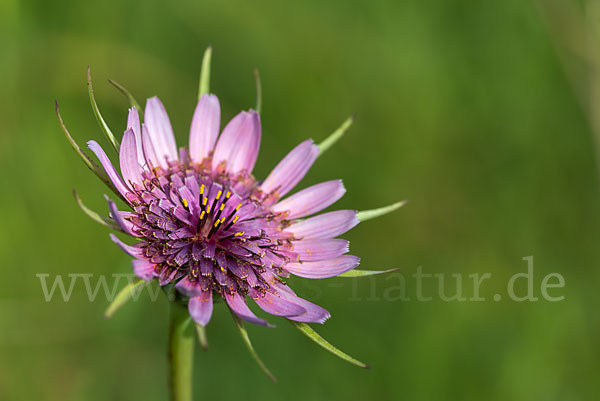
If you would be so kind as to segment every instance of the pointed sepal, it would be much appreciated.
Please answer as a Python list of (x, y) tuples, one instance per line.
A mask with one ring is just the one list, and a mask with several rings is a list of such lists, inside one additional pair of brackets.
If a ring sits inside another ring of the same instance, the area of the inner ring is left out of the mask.
[(198, 99), (199, 101), (202, 95), (210, 93), (210, 74), (211, 66), (212, 48), (210, 45), (205, 51), (203, 57), (201, 68), (200, 76), (199, 89)]
[(115, 81), (108, 78), (108, 82), (112, 85), (118, 90), (125, 96), (127, 97), (131, 106), (131, 107), (135, 107), (139, 114), (140, 120), (143, 121), (143, 109), (133, 95), (124, 87)]
[(75, 151), (90, 170), (109, 188), (116, 194), (120, 197), (123, 198), (122, 196), (115, 187), (110, 180), (102, 168), (101, 168), (84, 152), (70, 134), (63, 121), (62, 117), (60, 113), (58, 101), (55, 101), (55, 109), (59, 123), (67, 139)]
[(248, 334), (244, 326), (244, 322), (232, 311), (231, 312), (232, 316), (235, 324), (238, 329), (243, 340), (248, 350), (260, 368), (268, 377), (271, 381), (276, 382), (277, 380), (264, 364), (254, 349)]
[(254, 72), (255, 81), (256, 89), (256, 104), (255, 109), (258, 114), (262, 113), (261, 112), (262, 106), (262, 86), (259, 72), (257, 68), (255, 68), (253, 72)]
[(143, 288), (149, 282), (139, 279), (134, 279), (127, 284), (118, 294), (106, 310), (104, 314), (105, 319), (111, 318), (114, 314), (119, 309), (132, 298), (137, 298)]
[(341, 126), (337, 129), (318, 145), (319, 149), (319, 156), (323, 154), (323, 153), (337, 142), (345, 133), (350, 127), (353, 123), (354, 119), (353, 115), (343, 122)]
[(398, 209), (406, 204), (408, 202), (405, 200), (380, 208), (362, 211), (358, 211), (356, 216), (360, 222), (363, 222), (392, 212)]
[(122, 232), (124, 231), (111, 219), (107, 217), (103, 216), (87, 207), (83, 202), (74, 188), (73, 191), (73, 195), (78, 205), (85, 214), (93, 220), (102, 225), (117, 231)]
[(356, 366), (367, 369), (371, 367), (346, 354), (328, 342), (323, 338), (307, 324), (302, 322), (296, 322), (290, 320), (290, 322), (306, 336), (317, 344), (333, 354), (338, 357)]
[(102, 131), (109, 141), (117, 153), (119, 155), (119, 144), (117, 140), (103, 118), (98, 107), (97, 103), (95, 99), (94, 92), (92, 84), (91, 71), (90, 67), (88, 65), (87, 75), (88, 91), (91, 104), (94, 114)]
[(202, 350), (206, 352), (209, 348), (205, 325), (196, 324), (196, 330), (199, 344)]
[(351, 278), (365, 277), (368, 276), (378, 275), (391, 273), (400, 270), (400, 268), (395, 268), (391, 269), (378, 271), (376, 270), (358, 270), (354, 269), (336, 276), (336, 277)]

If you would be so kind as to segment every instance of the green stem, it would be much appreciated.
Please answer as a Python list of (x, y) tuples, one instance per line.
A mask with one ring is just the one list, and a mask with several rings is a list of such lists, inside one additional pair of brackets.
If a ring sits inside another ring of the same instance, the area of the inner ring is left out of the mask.
[(169, 312), (170, 316), (168, 353), (169, 369), (169, 379), (170, 401), (192, 401), (192, 382), (193, 360), (194, 342), (195, 342), (193, 326), (189, 315), (187, 309), (175, 302), (170, 302), (170, 308)]

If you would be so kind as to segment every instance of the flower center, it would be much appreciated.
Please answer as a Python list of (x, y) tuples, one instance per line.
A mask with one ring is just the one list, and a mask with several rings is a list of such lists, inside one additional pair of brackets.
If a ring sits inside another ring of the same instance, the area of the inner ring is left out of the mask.
[(160, 286), (188, 275), (189, 280), (196, 281), (206, 288), (211, 288), (220, 293), (264, 293), (283, 271), (279, 267), (285, 265), (289, 259), (277, 250), (282, 241), (277, 241), (282, 230), (282, 222), (261, 203), (260, 196), (254, 196), (255, 181), (247, 177), (241, 178), (226, 176), (216, 176), (196, 165), (190, 167), (177, 162), (166, 172), (160, 169), (145, 173), (143, 188), (137, 187), (135, 194), (135, 213), (127, 219), (133, 224), (133, 230), (144, 238), (138, 245), (153, 264)]

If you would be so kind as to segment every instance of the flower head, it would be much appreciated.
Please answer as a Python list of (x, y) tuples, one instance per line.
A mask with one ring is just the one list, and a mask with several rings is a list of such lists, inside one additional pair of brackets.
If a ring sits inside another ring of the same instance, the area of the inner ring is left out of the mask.
[(135, 245), (127, 245), (112, 234), (113, 241), (132, 257), (134, 273), (144, 280), (157, 279), (161, 286), (172, 283), (179, 292), (189, 297), (189, 313), (197, 323), (205, 325), (210, 321), (214, 296), (222, 297), (237, 316), (249, 322), (266, 325), (266, 321), (255, 316), (246, 304), (247, 296), (266, 312), (300, 322), (323, 322), (331, 316), (326, 310), (295, 295), (284, 281), (290, 274), (310, 278), (324, 278), (336, 276), (358, 266), (359, 258), (348, 254), (348, 242), (337, 237), (358, 224), (355, 210), (341, 210), (310, 217), (337, 201), (346, 192), (340, 180), (329, 181), (306, 188), (290, 196), (286, 196), (302, 179), (317, 158), (320, 149), (310, 139), (298, 144), (261, 183), (251, 175), (257, 159), (261, 137), (260, 115), (252, 110), (240, 113), (229, 122), (220, 134), (220, 106), (216, 95), (205, 94), (199, 100), (191, 122), (189, 148), (177, 149), (169, 117), (161, 101), (156, 96), (147, 100), (142, 125), (137, 109), (131, 108), (119, 152), (120, 175), (98, 143), (90, 141), (87, 146), (95, 153), (108, 177), (132, 210), (121, 211), (109, 200), (111, 216), (123, 232), (140, 239)]

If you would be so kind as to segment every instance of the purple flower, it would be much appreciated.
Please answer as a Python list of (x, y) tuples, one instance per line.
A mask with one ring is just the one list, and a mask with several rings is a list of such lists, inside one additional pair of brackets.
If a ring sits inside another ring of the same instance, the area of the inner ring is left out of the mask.
[(138, 239), (136, 245), (127, 245), (112, 234), (112, 239), (121, 249), (134, 258), (132, 263), (135, 274), (144, 280), (157, 280), (161, 286), (173, 283), (178, 291), (189, 298), (188, 311), (197, 324), (206, 325), (211, 318), (214, 297), (221, 297), (238, 317), (249, 322), (266, 325), (266, 321), (255, 316), (246, 303), (248, 296), (265, 312), (300, 322), (324, 322), (331, 316), (327, 310), (297, 296), (284, 280), (291, 275), (309, 278), (333, 277), (359, 266), (359, 258), (348, 254), (348, 241), (336, 238), (359, 223), (355, 210), (341, 210), (313, 216), (343, 197), (345, 190), (340, 180), (329, 181), (306, 188), (290, 196), (286, 196), (302, 179), (319, 155), (319, 147), (309, 139), (292, 149), (262, 182), (251, 176), (260, 148), (261, 126), (259, 114), (253, 110), (241, 112), (226, 124), (220, 135), (220, 105), (216, 95), (205, 94), (199, 100), (191, 122), (189, 148), (177, 148), (168, 114), (157, 96), (147, 100), (142, 124), (136, 107), (131, 108), (119, 152), (120, 175), (97, 142), (89, 141), (88, 146), (96, 155), (110, 181), (133, 211), (119, 211), (114, 202), (109, 200), (110, 215), (123, 232)]
[[(404, 205), (404, 201), (385, 207), (368, 211), (342, 210), (318, 214), (342, 197), (346, 191), (339, 179), (314, 185), (289, 195), (305, 175), (319, 156), (341, 137), (351, 124), (352, 118), (317, 146), (309, 139), (299, 144), (286, 155), (263, 181), (257, 181), (252, 174), (258, 155), (261, 138), (260, 114), (253, 110), (241, 112), (225, 125), (222, 131), (219, 99), (208, 91), (210, 47), (205, 53), (201, 74), (200, 97), (191, 122), (188, 148), (177, 148), (168, 114), (157, 96), (147, 100), (142, 123), (138, 103), (121, 85), (111, 82), (129, 97), (132, 107), (129, 111), (126, 129), (119, 144), (102, 117), (95, 100), (88, 69), (88, 88), (93, 110), (104, 133), (119, 156), (119, 173), (99, 144), (90, 140), (87, 145), (100, 161), (100, 167), (81, 149), (68, 132), (57, 109), (58, 119), (68, 140), (87, 166), (117, 195), (130, 207), (130, 211), (120, 211), (112, 200), (107, 198), (111, 218), (103, 217), (87, 208), (76, 194), (76, 199), (85, 213), (97, 222), (138, 239), (132, 246), (111, 234), (111, 239), (132, 258), (133, 273), (146, 282), (157, 280), (160, 286), (176, 290), (197, 325), (200, 340), (205, 346), (204, 329), (212, 316), (214, 296), (225, 300), (248, 348), (263, 370), (273, 378), (256, 354), (241, 321), (270, 326), (266, 321), (254, 315), (247, 303), (249, 297), (262, 309), (270, 314), (287, 318), (310, 339), (344, 360), (364, 368), (365, 364), (343, 353), (317, 334), (307, 323), (323, 323), (331, 316), (327, 310), (297, 296), (284, 280), (291, 275), (313, 279), (341, 276), (358, 277), (391, 272), (398, 269), (378, 271), (356, 271), (360, 258), (348, 254), (348, 241), (337, 238), (361, 222), (393, 211)], [(129, 283), (106, 311), (108, 317), (133, 294), (139, 283)], [(260, 109), (260, 90), (257, 90), (257, 109)]]

